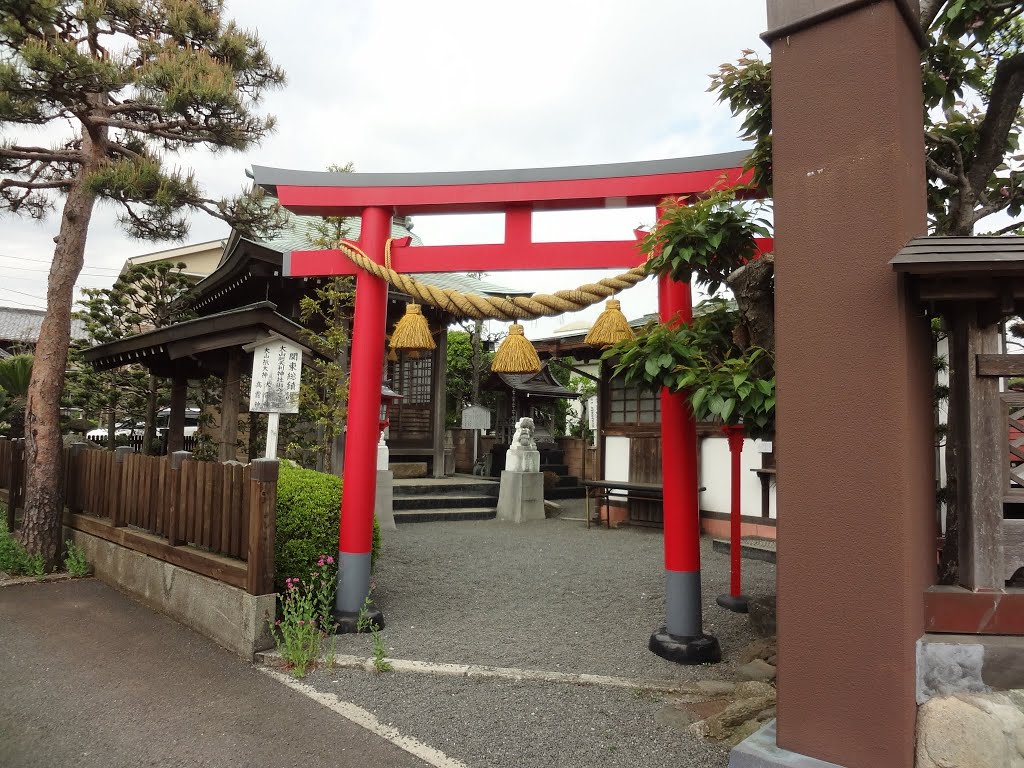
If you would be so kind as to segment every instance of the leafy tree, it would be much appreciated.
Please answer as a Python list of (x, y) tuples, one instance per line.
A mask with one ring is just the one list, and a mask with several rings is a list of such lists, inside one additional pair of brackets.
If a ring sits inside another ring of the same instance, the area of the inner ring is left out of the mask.
[(446, 354), (447, 376), (446, 405), (446, 425), (451, 426), (460, 426), (462, 409), (469, 404), (477, 404), (493, 407), (495, 398), (493, 392), (481, 393), (481, 386), (490, 373), (490, 364), (494, 354), (483, 350), (482, 337), (486, 333), (481, 325), (475, 321), (464, 326), (470, 330), (448, 330), (447, 335), (447, 350)]
[[(184, 273), (185, 263), (160, 262), (130, 265), (109, 289), (84, 289), (86, 299), (79, 302), (84, 309), (76, 314), (85, 324), (87, 339), (82, 348), (75, 350), (76, 356), (87, 346), (111, 342), (170, 325), (194, 316), (189, 305), (193, 291), (193, 279)], [(154, 452), (156, 444), (156, 414), (160, 400), (167, 401), (168, 397), (159, 377), (147, 373), (137, 365), (105, 371), (95, 371), (83, 363), (69, 370), (65, 402), (92, 410), (101, 410), (107, 413), (108, 444), (113, 448), (118, 413), (140, 414), (139, 400), (145, 403), (145, 444), (147, 452)]]
[(10, 437), (19, 438), (24, 436), (24, 411), (34, 359), (31, 354), (19, 354), (0, 361), (0, 391), (3, 395), (3, 399), (0, 403), (0, 420), (6, 424), (6, 432)]
[[(283, 84), (284, 74), (273, 64), (259, 39), (224, 17), (222, 0), (5, 0), (0, 3), (0, 129), (7, 135), (0, 145), (0, 205), (4, 210), (40, 218), (55, 207), (54, 193), (64, 197), (47, 293), (48, 311), (40, 331), (26, 414), (28, 468), (24, 525), (19, 535), (30, 553), (44, 555), (47, 570), (56, 563), (60, 546), (62, 456), (59, 417), (60, 394), (68, 355), (73, 288), (82, 266), (89, 225), (96, 200), (108, 200), (123, 209), (119, 220), (132, 237), (182, 240), (188, 233), (187, 215), (203, 210), (248, 234), (276, 224), (277, 212), (249, 194), (220, 200), (207, 197), (191, 174), (168, 166), (166, 154), (195, 147), (245, 150), (273, 129), (273, 120), (254, 111), (265, 89)], [(55, 132), (67, 126), (69, 133), (51, 146), (34, 146), (27, 137), (40, 125)], [(10, 137), (11, 129), (25, 129), (23, 141)]]

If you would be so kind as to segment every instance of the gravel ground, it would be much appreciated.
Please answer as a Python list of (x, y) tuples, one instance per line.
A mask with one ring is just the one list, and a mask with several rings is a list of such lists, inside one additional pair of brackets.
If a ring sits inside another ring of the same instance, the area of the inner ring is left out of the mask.
[(304, 682), (370, 710), (383, 722), (475, 768), (543, 768), (581, 766), (592, 768), (725, 768), (729, 750), (719, 745), (702, 741), (656, 719), (669, 700), (665, 696), (615, 689), (566, 685), (534, 684), (388, 673), (377, 674), (351, 670), (313, 672)]
[[(638, 528), (586, 528), (584, 522), (553, 518), (517, 526), (492, 520), (408, 524), (384, 533), (383, 550), (375, 575), (374, 599), (384, 612), (387, 628), (381, 633), (390, 656), (397, 658), (613, 675), (637, 679), (733, 679), (737, 655), (752, 638), (746, 617), (717, 607), (714, 597), (728, 590), (728, 555), (712, 552), (710, 538), (702, 539), (704, 630), (720, 639), (725, 663), (708, 667), (685, 667), (663, 660), (646, 649), (650, 634), (664, 622), (664, 585), (661, 530)], [(774, 565), (744, 559), (744, 588), (750, 596), (774, 592)], [(338, 636), (337, 652), (368, 656), (372, 647), (368, 636)], [(592, 692), (581, 696), (622, 696), (618, 694)]]

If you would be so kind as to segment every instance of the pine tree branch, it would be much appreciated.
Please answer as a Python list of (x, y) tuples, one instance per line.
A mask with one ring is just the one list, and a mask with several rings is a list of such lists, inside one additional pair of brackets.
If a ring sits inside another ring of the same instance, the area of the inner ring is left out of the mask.
[(920, 7), (920, 15), (921, 25), (924, 30), (928, 30), (934, 21), (942, 7), (946, 4), (947, 0), (921, 0)]
[(56, 150), (37, 147), (5, 146), (0, 146), (0, 158), (5, 158), (21, 160), (64, 163), (81, 163), (84, 159), (81, 153), (67, 150)]
[(0, 179), (0, 191), (10, 188), (16, 188), (28, 190), (39, 190), (68, 188), (72, 186), (74, 181), (70, 179), (62, 180), (40, 181), (24, 181), (4, 178), (6, 179)]

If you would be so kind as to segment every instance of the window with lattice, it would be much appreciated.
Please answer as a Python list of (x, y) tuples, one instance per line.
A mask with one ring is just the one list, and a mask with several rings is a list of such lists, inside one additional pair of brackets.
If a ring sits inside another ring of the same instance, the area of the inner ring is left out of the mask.
[(608, 423), (612, 425), (651, 425), (660, 423), (661, 413), (660, 398), (658, 394), (625, 383), (624, 378), (616, 377), (611, 380), (609, 386), (608, 409)]
[(402, 360), (392, 363), (392, 387), (405, 397), (400, 401), (403, 405), (424, 404), (430, 403), (431, 389), (432, 358), (426, 354), (416, 359), (403, 356)]

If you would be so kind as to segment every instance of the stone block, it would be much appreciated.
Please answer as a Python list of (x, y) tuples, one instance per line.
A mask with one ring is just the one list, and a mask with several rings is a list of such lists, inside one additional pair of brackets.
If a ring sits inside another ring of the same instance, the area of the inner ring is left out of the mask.
[(273, 647), (274, 642), (270, 627), (276, 612), (276, 594), (254, 596), (236, 587), (220, 582), (83, 532), (64, 528), (64, 540), (71, 539), (84, 551), (96, 577), (154, 609), (187, 626), (247, 660), (251, 660), (256, 652)]
[(390, 462), (389, 467), (395, 479), (408, 479), (423, 478), (427, 476), (427, 462)]
[(545, 520), (543, 474), (539, 472), (522, 472), (502, 471), (501, 475), (497, 511), (497, 519), (508, 522), (520, 523), (526, 521)]
[(776, 668), (762, 659), (755, 659), (737, 668), (737, 674), (746, 680), (768, 682), (775, 679), (776, 675)]
[(776, 595), (765, 595), (764, 596), (752, 597), (749, 602), (748, 614), (751, 627), (758, 637), (773, 637), (776, 633)]
[(1024, 728), (1024, 715), (1007, 694), (962, 694), (934, 697), (918, 709), (916, 768), (1024, 768), (1024, 755), (1020, 750)]

